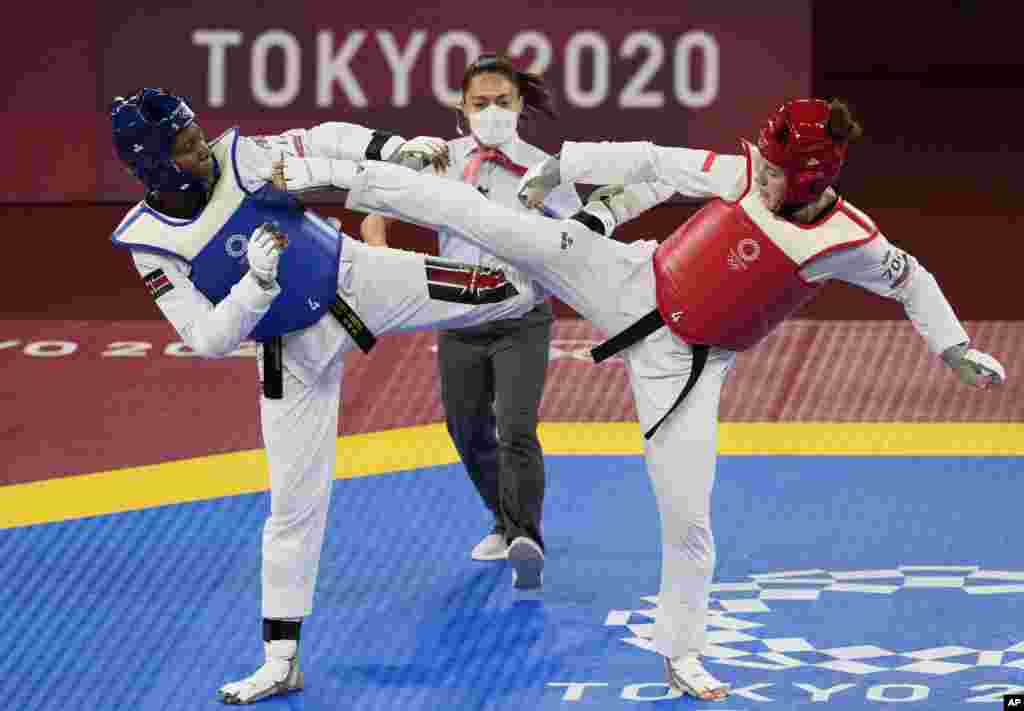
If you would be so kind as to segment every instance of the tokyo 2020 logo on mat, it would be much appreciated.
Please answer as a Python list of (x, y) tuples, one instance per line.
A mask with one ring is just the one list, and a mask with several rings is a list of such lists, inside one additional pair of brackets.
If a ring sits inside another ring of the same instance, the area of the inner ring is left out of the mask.
[[(1001, 704), (1004, 695), (1024, 693), (1024, 571), (989, 570), (977, 565), (899, 565), (890, 569), (833, 571), (821, 569), (781, 571), (753, 574), (745, 581), (716, 583), (712, 587), (704, 661), (709, 671), (732, 684), (733, 691), (726, 704), (729, 709), (776, 708), (824, 704), (836, 709), (876, 708), (881, 704), (918, 704), (918, 708), (948, 709), (967, 703)], [(619, 688), (611, 682), (550, 683), (561, 690), (563, 702), (581, 702), (617, 696), (622, 703), (668, 701), (680, 695), (650, 674), (651, 678), (630, 680)], [(653, 652), (651, 637), (658, 614), (657, 596), (648, 596), (640, 609), (609, 610), (604, 625), (628, 633), (618, 638), (624, 644)]]

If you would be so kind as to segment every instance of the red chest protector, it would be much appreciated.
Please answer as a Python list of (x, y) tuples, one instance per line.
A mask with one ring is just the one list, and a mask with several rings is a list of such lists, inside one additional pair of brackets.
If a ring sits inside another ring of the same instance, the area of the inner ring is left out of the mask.
[(660, 245), (654, 256), (657, 307), (666, 325), (683, 340), (691, 344), (703, 344), (741, 351), (754, 346), (816, 293), (820, 285), (805, 282), (798, 274), (799, 266), (756, 225), (739, 204), (716, 199), (701, 209)]
[(799, 272), (805, 264), (826, 253), (863, 244), (879, 233), (871, 220), (841, 199), (813, 225), (801, 226), (782, 219), (768, 211), (758, 196), (750, 194), (753, 151), (743, 144), (748, 156), (746, 190), (735, 203), (715, 198), (660, 244), (654, 255), (656, 309), (591, 351), (597, 363), (638, 343), (664, 325), (693, 348), (693, 360), (689, 378), (673, 405), (644, 436), (649, 439), (695, 385), (712, 346), (740, 352), (753, 347), (817, 293), (821, 285), (804, 281)]

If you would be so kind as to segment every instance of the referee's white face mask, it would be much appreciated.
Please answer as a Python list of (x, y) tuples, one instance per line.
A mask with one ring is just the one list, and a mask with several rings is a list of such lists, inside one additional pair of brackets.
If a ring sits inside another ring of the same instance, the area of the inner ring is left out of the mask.
[(519, 112), (500, 107), (495, 104), (491, 104), (487, 108), (477, 112), (468, 114), (467, 118), (473, 134), (480, 144), (489, 147), (498, 147), (516, 138)]

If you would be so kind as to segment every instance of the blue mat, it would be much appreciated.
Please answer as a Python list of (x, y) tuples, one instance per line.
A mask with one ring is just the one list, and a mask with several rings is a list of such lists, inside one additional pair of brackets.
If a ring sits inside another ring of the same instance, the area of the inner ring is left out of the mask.
[[(644, 647), (658, 586), (658, 523), (650, 487), (639, 457), (549, 457), (545, 529), (549, 556), (543, 592), (516, 593), (506, 563), (473, 563), (467, 553), (488, 527), (487, 518), (460, 466), (336, 482), (314, 615), (302, 629), (306, 691), (261, 703), (257, 708), (392, 710), (627, 709), (656, 702), (658, 708), (785, 709), (808, 705), (846, 711), (897, 702), (914, 709), (950, 709), (972, 700), (997, 702), (1011, 688), (1024, 689), (1024, 555), (1020, 547), (1021, 459), (726, 457), (720, 461), (713, 519), (719, 551), (707, 668), (740, 692), (717, 705), (670, 697), (658, 657)], [(265, 493), (0, 532), (0, 708), (32, 711), (47, 709), (215, 709), (218, 685), (248, 674), (260, 664), (259, 537), (269, 501)]]

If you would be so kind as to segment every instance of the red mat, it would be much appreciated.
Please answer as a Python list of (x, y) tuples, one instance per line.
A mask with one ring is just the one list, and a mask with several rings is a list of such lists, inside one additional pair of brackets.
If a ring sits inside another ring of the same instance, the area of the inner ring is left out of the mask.
[[(4, 463), (1, 483), (12, 483), (259, 447), (258, 384), (252, 348), (220, 361), (186, 356), (175, 332), (165, 322), (0, 321), (0, 462)], [(963, 386), (927, 350), (908, 322), (792, 321), (755, 350), (742, 354), (723, 395), (723, 421), (1024, 421), (1024, 389), (1018, 376), (1024, 369), (1024, 322), (981, 322), (967, 325), (973, 339), (1002, 360), (1012, 380), (1000, 391), (979, 392)], [(350, 353), (345, 380), (341, 435), (441, 421), (433, 333), (384, 337), (371, 357)], [(546, 421), (609, 421), (635, 418), (621, 360), (595, 366), (587, 353), (599, 336), (588, 324), (567, 319), (556, 326), (551, 365), (541, 415)]]

